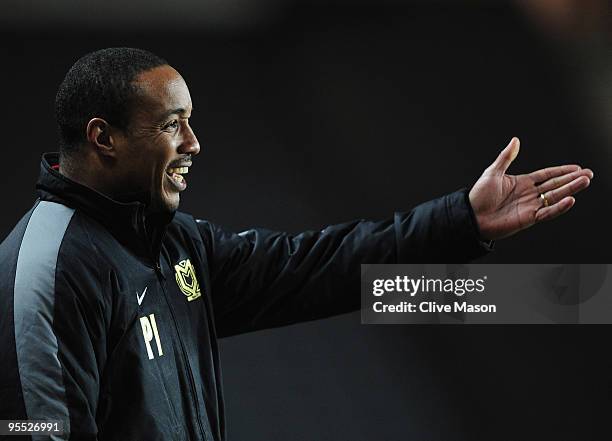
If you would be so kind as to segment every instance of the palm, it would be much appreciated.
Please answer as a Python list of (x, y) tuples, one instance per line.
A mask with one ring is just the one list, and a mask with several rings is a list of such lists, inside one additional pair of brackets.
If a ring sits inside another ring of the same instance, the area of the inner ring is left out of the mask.
[[(590, 169), (582, 169), (576, 165), (568, 165), (552, 167), (521, 175), (509, 175), (505, 173), (511, 162), (516, 158), (519, 148), (518, 139), (514, 138), (502, 152), (494, 163), (485, 170), (470, 192), (470, 201), (474, 210), (482, 238), (487, 240), (498, 239), (509, 236), (538, 222), (551, 219), (562, 214), (571, 208), (575, 202), (572, 195), (588, 186), (593, 175)], [(544, 206), (544, 201), (539, 194), (545, 195), (548, 206)]]

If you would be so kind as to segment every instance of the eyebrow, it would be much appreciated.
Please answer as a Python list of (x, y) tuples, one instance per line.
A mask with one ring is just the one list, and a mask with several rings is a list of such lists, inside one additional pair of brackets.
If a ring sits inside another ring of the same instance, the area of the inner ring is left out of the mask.
[(177, 114), (177, 115), (181, 115), (186, 113), (186, 109), (184, 108), (177, 108), (166, 112), (162, 115), (161, 120), (165, 120), (166, 119), (172, 115)]

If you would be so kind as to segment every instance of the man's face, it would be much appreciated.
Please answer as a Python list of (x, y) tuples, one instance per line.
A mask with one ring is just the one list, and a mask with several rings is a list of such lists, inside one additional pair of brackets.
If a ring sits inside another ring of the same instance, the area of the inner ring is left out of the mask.
[(149, 210), (153, 212), (174, 211), (179, 207), (180, 193), (187, 188), (187, 183), (183, 176), (191, 165), (191, 158), (199, 153), (200, 147), (197, 139), (189, 124), (192, 108), (191, 98), (185, 81), (172, 67), (165, 65), (143, 72), (137, 76), (134, 83), (139, 87), (138, 99), (133, 104), (128, 128), (117, 136), (117, 168), (118, 184), (122, 186), (116, 193), (125, 195), (129, 200), (129, 194), (138, 193), (147, 195), (150, 201)]

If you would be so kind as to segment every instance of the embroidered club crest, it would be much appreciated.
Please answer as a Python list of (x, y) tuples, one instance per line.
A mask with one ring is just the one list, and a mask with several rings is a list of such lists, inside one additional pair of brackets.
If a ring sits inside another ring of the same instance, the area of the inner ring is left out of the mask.
[(187, 300), (190, 301), (194, 300), (201, 296), (200, 288), (196, 277), (194, 267), (188, 258), (179, 262), (175, 267), (175, 275), (177, 283), (182, 292), (187, 296)]

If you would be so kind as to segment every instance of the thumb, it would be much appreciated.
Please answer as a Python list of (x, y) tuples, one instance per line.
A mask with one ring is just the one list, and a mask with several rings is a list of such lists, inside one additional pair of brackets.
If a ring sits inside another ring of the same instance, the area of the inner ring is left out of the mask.
[(510, 142), (500, 153), (496, 159), (490, 167), (490, 169), (500, 174), (504, 174), (510, 165), (518, 155), (520, 147), (520, 142), (517, 137), (513, 137)]

